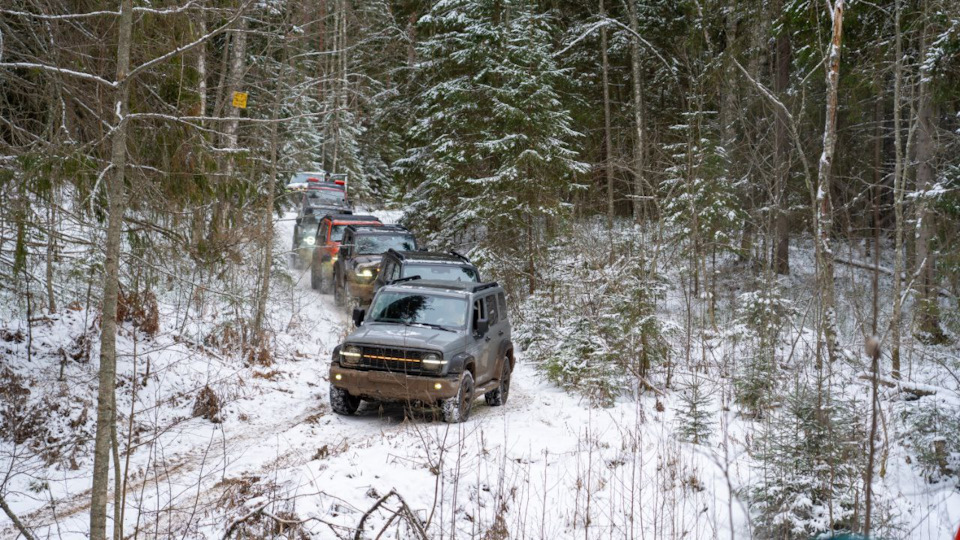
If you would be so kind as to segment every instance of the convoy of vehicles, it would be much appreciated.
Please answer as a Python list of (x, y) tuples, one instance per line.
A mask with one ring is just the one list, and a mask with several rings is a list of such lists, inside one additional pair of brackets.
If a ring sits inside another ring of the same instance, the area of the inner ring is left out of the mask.
[(316, 231), (322, 217), (329, 214), (352, 214), (352, 208), (346, 196), (345, 180), (328, 181), (330, 176), (321, 170), (317, 172), (305, 172), (295, 174), (288, 187), (294, 195), (298, 196), (298, 212), (293, 233), (292, 248), (295, 253), (293, 264), (297, 269), (310, 262), (316, 241)]
[(416, 250), (418, 246), (414, 235), (403, 227), (396, 225), (349, 225), (344, 231), (336, 260), (333, 264), (333, 278), (334, 298), (337, 305), (343, 306), (364, 305), (369, 304), (373, 296), (373, 283), (377, 276), (383, 254), (390, 249), (408, 251)]
[(445, 253), (420, 250), (415, 236), (403, 226), (385, 224), (373, 215), (354, 215), (346, 196), (346, 176), (319, 171), (296, 173), (287, 188), (300, 196), (293, 239), (296, 267), (309, 266), (311, 287), (325, 293), (332, 292), (337, 305), (352, 308), (355, 330), (335, 349), (330, 368), (330, 403), (336, 414), (354, 415), (363, 400), (379, 402), (392, 401), (438, 406), (445, 422), (460, 422), (468, 420), (474, 400), (482, 394), (490, 406), (504, 405), (509, 395), (514, 357), (504, 289), (495, 282), (482, 283), (478, 269), (467, 257), (453, 251)]
[(315, 231), (315, 237), (314, 248), (309, 259), (302, 259), (309, 262), (311, 275), (310, 279), (311, 287), (325, 293), (332, 292), (333, 276), (333, 266), (338, 257), (340, 245), (346, 228), (351, 225), (379, 226), (383, 224), (375, 216), (347, 214), (328, 214), (321, 219)]
[(337, 414), (350, 415), (356, 412), (362, 400), (419, 403), (438, 406), (445, 421), (453, 423), (468, 420), (475, 399), (482, 394), (490, 406), (504, 405), (509, 395), (514, 356), (504, 291), (496, 282), (482, 283), (463, 281), (425, 281), (412, 277), (381, 287), (368, 311), (356, 307), (353, 318), (357, 328), (334, 351), (329, 374), (331, 407)]

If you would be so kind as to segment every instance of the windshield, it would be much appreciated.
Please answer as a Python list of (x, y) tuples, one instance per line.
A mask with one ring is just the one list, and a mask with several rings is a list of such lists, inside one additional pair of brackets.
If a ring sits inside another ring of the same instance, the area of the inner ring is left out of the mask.
[(376, 298), (371, 310), (371, 320), (377, 322), (383, 322), (409, 324), (421, 324), (461, 329), (465, 327), (467, 312), (466, 300), (461, 298), (406, 292), (381, 292)]
[(345, 197), (343, 191), (328, 189), (307, 190), (308, 203), (312, 206), (317, 206), (327, 204), (343, 204)]
[(408, 264), (403, 267), (402, 277), (418, 276), (422, 279), (427, 280), (457, 281), (478, 282), (480, 278), (474, 268), (453, 265), (419, 264)]
[(400, 251), (409, 251), (416, 250), (416, 244), (414, 239), (411, 235), (405, 234), (390, 235), (386, 234), (374, 234), (357, 236), (355, 241), (357, 254), (377, 254), (384, 253), (391, 248)]

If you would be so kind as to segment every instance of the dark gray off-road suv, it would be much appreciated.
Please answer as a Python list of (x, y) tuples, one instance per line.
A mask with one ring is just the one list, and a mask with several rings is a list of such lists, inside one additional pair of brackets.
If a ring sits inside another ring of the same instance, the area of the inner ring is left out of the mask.
[(330, 369), (330, 403), (335, 412), (346, 415), (355, 413), (362, 400), (413, 402), (439, 406), (445, 421), (455, 423), (468, 419), (475, 398), (482, 394), (489, 405), (500, 406), (508, 399), (514, 356), (504, 291), (496, 282), (484, 283), (424, 281), (414, 279), (384, 286), (376, 294), (369, 310), (355, 309), (354, 322), (358, 327), (334, 351)]

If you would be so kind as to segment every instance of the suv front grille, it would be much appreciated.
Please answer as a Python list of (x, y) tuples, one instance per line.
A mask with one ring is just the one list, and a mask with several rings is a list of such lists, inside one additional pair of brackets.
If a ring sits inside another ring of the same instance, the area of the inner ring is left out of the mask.
[(361, 353), (360, 366), (365, 368), (412, 374), (419, 374), (421, 370), (421, 360), (424, 353), (420, 351), (406, 349), (365, 346), (361, 346)]

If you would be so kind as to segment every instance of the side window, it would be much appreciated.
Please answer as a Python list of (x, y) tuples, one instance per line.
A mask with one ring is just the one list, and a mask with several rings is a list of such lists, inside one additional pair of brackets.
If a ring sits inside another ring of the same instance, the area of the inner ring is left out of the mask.
[(401, 277), (402, 273), (402, 268), (400, 264), (398, 264), (394, 263), (392, 267), (392, 274), (390, 278), (392, 280), (398, 279)]
[(476, 299), (473, 304), (473, 312), (472, 327), (475, 332), (478, 328), (478, 320), (485, 317), (484, 303), (482, 299)]
[(485, 296), (484, 301), (486, 305), (487, 316), (489, 321), (490, 326), (496, 325), (498, 321), (498, 310), (496, 298), (494, 295), (490, 295), (486, 297)]
[(498, 304), (499, 309), (501, 316), (505, 321), (508, 320), (508, 316), (507, 307), (505, 299), (505, 294), (502, 292), (497, 294)]

